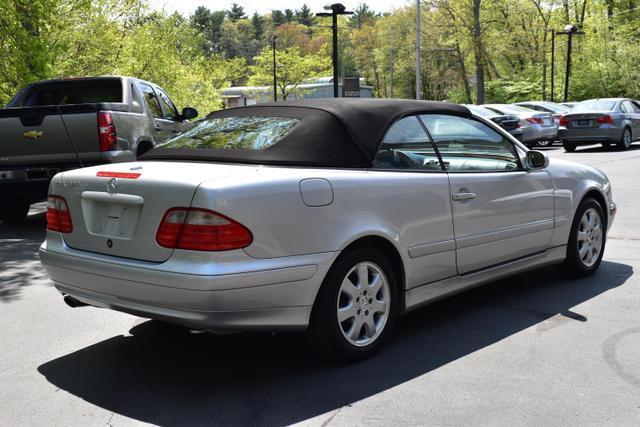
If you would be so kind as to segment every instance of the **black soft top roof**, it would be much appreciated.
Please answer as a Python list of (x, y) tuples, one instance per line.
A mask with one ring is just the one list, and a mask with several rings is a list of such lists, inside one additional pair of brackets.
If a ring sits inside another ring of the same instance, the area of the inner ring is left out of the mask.
[(301, 166), (340, 167), (370, 167), (383, 137), (390, 125), (400, 118), (409, 115), (420, 113), (438, 113), (456, 115), (463, 117), (471, 117), (471, 113), (466, 107), (451, 103), (427, 101), (387, 99), (326, 98), (328, 99), (311, 99), (259, 104), (217, 111), (208, 115), (206, 119), (249, 116), (277, 116), (298, 118), (300, 123), (273, 145), (263, 150), (243, 150), (172, 148), (157, 147), (143, 156), (144, 159), (176, 159)]

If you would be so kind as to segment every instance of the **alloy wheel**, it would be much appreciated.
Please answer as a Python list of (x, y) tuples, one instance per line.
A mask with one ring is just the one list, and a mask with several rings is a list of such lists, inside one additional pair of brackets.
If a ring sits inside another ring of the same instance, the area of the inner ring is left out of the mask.
[(578, 229), (577, 240), (578, 255), (583, 264), (587, 267), (591, 267), (598, 261), (603, 245), (603, 235), (602, 220), (599, 213), (593, 208), (589, 208), (583, 215)]
[(389, 283), (382, 269), (372, 262), (360, 262), (351, 269), (344, 278), (340, 287), (337, 302), (337, 317), (340, 330), (347, 341), (354, 346), (361, 347), (369, 345), (378, 339), (384, 330), (390, 313), (390, 301), (391, 297)]

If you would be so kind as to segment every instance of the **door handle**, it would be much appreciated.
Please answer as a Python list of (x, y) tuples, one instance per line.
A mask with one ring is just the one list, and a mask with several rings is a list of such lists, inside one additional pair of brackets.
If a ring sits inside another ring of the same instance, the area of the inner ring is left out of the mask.
[(473, 199), (477, 196), (476, 195), (475, 193), (468, 192), (465, 192), (461, 193), (456, 193), (452, 194), (452, 199), (455, 201), (463, 201)]

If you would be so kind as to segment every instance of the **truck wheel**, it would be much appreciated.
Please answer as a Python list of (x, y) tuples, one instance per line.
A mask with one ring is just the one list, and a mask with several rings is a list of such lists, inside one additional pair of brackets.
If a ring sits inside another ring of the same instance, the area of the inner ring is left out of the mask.
[(617, 148), (620, 150), (627, 150), (630, 148), (632, 141), (632, 135), (630, 130), (628, 127), (624, 129), (620, 140), (617, 144)]
[(566, 152), (574, 152), (576, 149), (576, 144), (563, 141), (562, 143), (563, 147)]
[(604, 251), (606, 239), (606, 226), (602, 209), (599, 203), (595, 200), (591, 198), (587, 198), (580, 203), (574, 217), (570, 234), (565, 261), (561, 266), (561, 270), (573, 277), (585, 277), (592, 274), (597, 269), (601, 262)]
[(363, 247), (354, 249), (342, 255), (331, 268), (322, 285), (313, 308), (307, 335), (308, 344), (312, 349), (330, 359), (342, 361), (355, 361), (364, 359), (374, 354), (389, 335), (397, 313), (398, 291), (393, 269), (388, 260), (377, 251)]
[(23, 221), (26, 217), (30, 208), (30, 204), (28, 200), (16, 197), (7, 199), (4, 204), (4, 205), (0, 210), (0, 220), (4, 223), (13, 223)]

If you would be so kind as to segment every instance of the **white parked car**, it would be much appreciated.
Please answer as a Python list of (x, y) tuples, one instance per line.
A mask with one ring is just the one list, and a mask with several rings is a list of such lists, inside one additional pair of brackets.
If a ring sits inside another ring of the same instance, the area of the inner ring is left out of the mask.
[(547, 264), (559, 264), (573, 275), (586, 276), (598, 268), (616, 209), (607, 177), (595, 168), (554, 159), (528, 149), (491, 121), (472, 116), (467, 108), (453, 104), (402, 100), (332, 99), (271, 103), (214, 112), (193, 129), (150, 151), (138, 162), (80, 169), (56, 175), (50, 187), (47, 237), (39, 253), (49, 275), (69, 305), (104, 307), (202, 330), (306, 330), (312, 344), (327, 354), (353, 360), (368, 356), (385, 341), (397, 316), (437, 299), (502, 277)]

